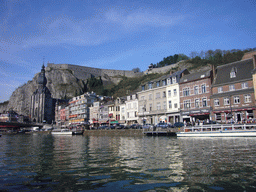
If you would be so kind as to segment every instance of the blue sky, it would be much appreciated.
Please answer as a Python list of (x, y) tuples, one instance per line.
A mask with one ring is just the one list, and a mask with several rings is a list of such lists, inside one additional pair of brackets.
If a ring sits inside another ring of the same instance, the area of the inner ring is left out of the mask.
[(0, 0), (0, 98), (0, 102), (8, 100), (14, 90), (33, 78), (36, 73), (40, 72), (44, 56), (46, 65), (47, 62), (58, 64), (64, 63), (88, 66), (97, 68), (131, 70), (138, 67), (144, 72), (150, 63), (156, 63), (168, 56), (181, 53), (188, 55), (194, 51), (198, 52), (219, 49), (225, 50), (254, 48), (256, 44), (256, 0), (239, 0), (235, 1), (225, 0), (204, 1), (190, 0), (135, 1), (89, 0), (80, 1), (72, 0), (42, 0), (38, 1), (26, 0)]

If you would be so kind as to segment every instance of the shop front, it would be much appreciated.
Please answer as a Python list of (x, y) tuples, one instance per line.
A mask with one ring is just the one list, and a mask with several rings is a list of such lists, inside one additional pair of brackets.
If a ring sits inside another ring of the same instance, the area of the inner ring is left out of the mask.
[(255, 119), (254, 111), (256, 108), (241, 108), (239, 109), (233, 109), (218, 111), (213, 111), (215, 120), (218, 122), (223, 123), (247, 123), (253, 121), (254, 117)]
[(210, 113), (210, 109), (199, 109), (197, 110), (193, 110), (185, 111), (181, 112), (181, 117), (182, 115), (183, 122), (189, 125), (192, 124), (190, 125), (201, 124), (208, 123), (210, 119), (211, 121)]

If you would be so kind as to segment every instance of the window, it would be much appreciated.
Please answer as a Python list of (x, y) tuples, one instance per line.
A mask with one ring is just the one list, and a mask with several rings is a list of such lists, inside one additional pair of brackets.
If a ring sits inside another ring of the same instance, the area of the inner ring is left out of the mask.
[(169, 77), (167, 80), (167, 85), (170, 85), (171, 83), (171, 79)]
[(184, 109), (189, 109), (190, 107), (190, 100), (185, 100), (184, 103)]
[(235, 85), (229, 85), (229, 91), (234, 91), (235, 89)]
[(197, 91), (199, 91), (199, 87), (197, 86), (195, 86), (194, 89), (194, 94), (196, 95), (200, 93)]
[(158, 82), (160, 81), (156, 82), (156, 87), (159, 87), (160, 86), (160, 82)]
[(175, 88), (173, 91), (174, 96), (177, 96), (177, 90)]
[(229, 98), (224, 98), (224, 105), (230, 105), (230, 102)]
[(157, 104), (157, 110), (160, 110), (161, 109), (161, 105), (159, 101)]
[(222, 93), (223, 91), (223, 87), (218, 87), (218, 93)]
[(236, 77), (237, 69), (238, 68), (234, 67), (231, 69), (230, 76), (230, 78), (235, 78)]
[(152, 83), (149, 83), (148, 86), (149, 89), (152, 89)]
[(178, 104), (176, 103), (174, 103), (174, 108), (178, 108)]
[(149, 111), (152, 111), (152, 104), (149, 104)]
[(160, 92), (159, 92), (157, 93), (156, 94), (156, 99), (160, 98)]
[(172, 82), (173, 84), (176, 83), (176, 77), (172, 77)]
[(184, 88), (183, 91), (183, 96), (189, 96), (189, 88)]
[(170, 99), (169, 104), (169, 109), (173, 108), (172, 107), (172, 103)]
[(242, 83), (241, 84), (241, 88), (244, 89), (248, 88), (248, 83), (246, 82)]
[(199, 99), (195, 99), (195, 108), (199, 108)]
[(219, 100), (220, 99), (214, 99), (214, 106), (219, 106), (220, 105)]
[(168, 97), (171, 97), (171, 90), (168, 90)]
[(167, 97), (166, 96), (166, 92), (164, 90), (163, 92), (163, 98)]
[(216, 120), (220, 121), (221, 119), (221, 114), (219, 113), (214, 114), (216, 115), (215, 119), (216, 117)]
[(234, 104), (239, 104), (240, 102), (240, 97), (238, 96), (234, 96)]
[(149, 100), (152, 100), (152, 94), (149, 94)]
[(141, 96), (141, 100), (145, 100), (145, 96)]
[(167, 110), (166, 109), (166, 101), (164, 101), (163, 104), (163, 109)]
[(145, 89), (145, 85), (142, 86), (142, 91), (146, 90)]
[(203, 107), (207, 107), (207, 100), (208, 99), (204, 98), (203, 97), (202, 102)]
[(204, 84), (200, 87), (202, 87), (202, 93), (206, 93), (206, 85)]
[(249, 94), (245, 95), (244, 96), (244, 103), (250, 103), (251, 101), (251, 95), (247, 95)]
[(166, 84), (166, 80), (162, 80), (162, 85), (165, 86)]

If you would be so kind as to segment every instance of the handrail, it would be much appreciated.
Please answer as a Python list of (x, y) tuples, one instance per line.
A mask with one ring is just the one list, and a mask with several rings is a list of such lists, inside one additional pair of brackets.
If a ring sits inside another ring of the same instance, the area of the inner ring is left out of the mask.
[(184, 131), (186, 132), (190, 132), (201, 131), (201, 132), (206, 131), (224, 131), (231, 130), (233, 131), (238, 130), (242, 130), (255, 129), (256, 131), (256, 124), (210, 124), (212, 125), (207, 125), (191, 126), (187, 127), (189, 126), (184, 127)]

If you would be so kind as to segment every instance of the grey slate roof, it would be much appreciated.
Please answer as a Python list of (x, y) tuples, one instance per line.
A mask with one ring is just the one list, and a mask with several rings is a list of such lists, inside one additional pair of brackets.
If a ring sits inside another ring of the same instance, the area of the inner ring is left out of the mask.
[(208, 71), (202, 71), (195, 73), (189, 74), (184, 76), (180, 79), (180, 83), (193, 81), (204, 78), (209, 78), (211, 75), (211, 70), (206, 70)]
[[(216, 76), (213, 83), (213, 86), (218, 86), (226, 84), (230, 84), (238, 82), (252, 79), (252, 72), (254, 68), (253, 63), (253, 59), (246, 59), (248, 60), (243, 60), (220, 66), (219, 65), (216, 69)], [(233, 69), (233, 72), (235, 69), (236, 73), (236, 77), (232, 78), (230, 78), (230, 73)]]

